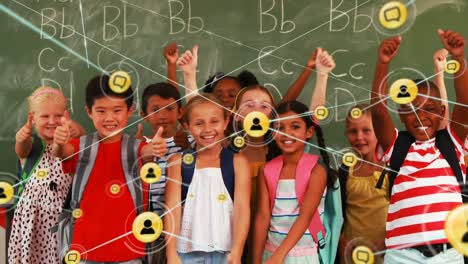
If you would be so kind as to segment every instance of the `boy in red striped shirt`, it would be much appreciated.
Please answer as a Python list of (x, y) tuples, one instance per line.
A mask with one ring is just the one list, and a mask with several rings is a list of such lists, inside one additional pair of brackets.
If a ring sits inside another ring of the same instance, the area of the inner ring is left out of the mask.
[[(399, 117), (410, 136), (414, 139), (393, 183), (386, 227), (386, 248), (385, 263), (464, 263), (463, 256), (450, 246), (444, 231), (444, 225), (447, 214), (453, 209), (463, 203), (459, 183), (456, 177), (456, 173), (436, 145), (436, 135), (441, 121), (447, 109), (441, 104), (440, 93), (436, 85), (427, 80), (417, 80), (418, 95), (411, 103), (400, 105)], [(377, 157), (385, 162), (390, 162), (397, 138), (400, 133), (395, 127), (384, 101), (387, 96), (387, 81), (390, 61), (396, 56), (401, 43), (401, 37), (394, 37), (383, 42), (379, 49), (379, 54), (371, 98), (374, 129), (379, 142)], [(454, 147), (463, 182), (466, 182), (465, 167), (463, 156), (467, 154), (467, 150), (462, 144), (467, 135), (468, 113), (465, 108), (468, 103), (468, 93), (464, 92), (468, 86), (468, 76), (464, 54), (465, 40), (461, 35), (455, 32), (438, 30), (439, 35), (445, 48), (449, 51), (453, 60), (460, 62), (460, 69), (455, 75), (454, 83), (457, 102), (454, 106), (451, 119), (446, 129)]]

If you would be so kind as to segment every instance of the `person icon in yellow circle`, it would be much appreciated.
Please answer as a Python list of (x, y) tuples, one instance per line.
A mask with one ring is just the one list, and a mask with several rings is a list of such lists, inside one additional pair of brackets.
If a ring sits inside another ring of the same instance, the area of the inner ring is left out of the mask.
[(0, 187), (0, 199), (6, 199), (7, 197), (4, 192), (5, 192), (4, 189), (5, 188)]
[(150, 235), (155, 234), (155, 232), (153, 228), (152, 227), (152, 221), (148, 219), (146, 221), (145, 219), (143, 226), (144, 224), (144, 226), (140, 233), (142, 235)]
[(397, 98), (405, 98), (410, 97), (412, 96), (408, 93), (408, 89), (406, 85), (402, 85), (401, 87), (400, 85), (400, 91), (397, 96)]
[(255, 117), (252, 122), (253, 123), (250, 129), (250, 130), (255, 131), (262, 131), (263, 129), (261, 125), (260, 124), (260, 119), (256, 117)]
[(149, 168), (148, 170), (148, 174), (147, 172), (146, 177), (147, 179), (152, 178), (156, 178), (156, 175), (154, 174), (154, 170), (153, 168)]

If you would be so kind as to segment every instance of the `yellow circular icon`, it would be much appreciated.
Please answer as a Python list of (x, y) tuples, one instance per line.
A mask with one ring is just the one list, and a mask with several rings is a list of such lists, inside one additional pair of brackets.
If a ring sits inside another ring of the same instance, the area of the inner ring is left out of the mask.
[(143, 181), (148, 184), (151, 184), (159, 181), (161, 177), (162, 173), (162, 171), (159, 165), (153, 162), (150, 162), (141, 167), (140, 172), (140, 176), (142, 180)]
[(226, 194), (223, 193), (218, 195), (218, 200), (219, 202), (223, 202), (227, 200), (227, 198)]
[(319, 107), (315, 108), (314, 113), (315, 119), (319, 120), (320, 121), (325, 120), (328, 116), (328, 109), (324, 106), (317, 106)]
[(398, 1), (391, 1), (382, 6), (379, 12), (379, 21), (382, 26), (383, 27), (391, 30), (400, 28), (407, 21), (407, 17), (408, 11), (406, 5)]
[(41, 180), (47, 177), (48, 175), (48, 171), (45, 169), (40, 169), (35, 173), (35, 177), (39, 180)]
[(400, 104), (406, 104), (410, 103), (417, 97), (418, 93), (418, 88), (415, 82), (409, 79), (400, 79), (396, 81), (391, 85), (389, 93), (391, 98), (395, 103)]
[(71, 250), (65, 255), (65, 259), (64, 259), (66, 264), (76, 264), (80, 263), (81, 257), (81, 256), (79, 252), (75, 250)]
[(193, 163), (194, 159), (194, 158), (193, 154), (189, 153), (187, 153), (183, 155), (182, 159), (183, 163), (187, 165), (191, 165)]
[(0, 181), (0, 205), (8, 203), (13, 197), (14, 195), (14, 189), (10, 183), (2, 181), (1, 183)]
[(374, 254), (371, 250), (371, 249), (365, 246), (358, 246), (353, 250), (352, 255), (353, 262), (356, 264), (373, 264), (374, 262)]
[(356, 108), (353, 108), (350, 112), (351, 117), (355, 119), (357, 119), (361, 117), (362, 115), (362, 110), (360, 108), (354, 107)]
[(109, 79), (109, 83), (108, 84), (111, 90), (116, 93), (123, 93), (127, 91), (131, 85), (131, 80), (130, 76), (127, 72), (123, 71), (117, 71), (113, 72)]
[(158, 215), (153, 212), (144, 212), (136, 217), (133, 223), (132, 228), (133, 235), (140, 241), (145, 243), (149, 243), (154, 241), (161, 235), (163, 228), (163, 223), (161, 219)]
[(241, 136), (236, 136), (234, 139), (233, 143), (235, 147), (236, 146), (238, 148), (242, 148), (245, 144), (245, 139)]
[(349, 167), (352, 167), (356, 165), (358, 161), (358, 159), (356, 155), (352, 152), (348, 152), (343, 155), (342, 160), (343, 164), (344, 164)]
[(464, 255), (468, 257), (468, 204), (464, 204), (452, 210), (447, 216), (445, 223), (445, 233), (451, 245), (458, 251)]
[(249, 113), (245, 118), (243, 122), (243, 126), (247, 134), (252, 137), (260, 137), (264, 136), (270, 127), (269, 119), (264, 113), (256, 111)]
[(196, 196), (193, 194), (189, 194), (188, 197), (190, 198), (194, 198)]
[(121, 188), (120, 187), (118, 184), (113, 184), (112, 186), (111, 184), (110, 191), (111, 193), (115, 195), (119, 193)]
[(460, 63), (456, 60), (450, 60), (445, 64), (444, 71), (449, 74), (454, 74), (458, 72), (460, 68)]
[(77, 208), (78, 209), (74, 209), (72, 212), (72, 216), (76, 219), (80, 218), (81, 216), (82, 218), (83, 212), (81, 209)]

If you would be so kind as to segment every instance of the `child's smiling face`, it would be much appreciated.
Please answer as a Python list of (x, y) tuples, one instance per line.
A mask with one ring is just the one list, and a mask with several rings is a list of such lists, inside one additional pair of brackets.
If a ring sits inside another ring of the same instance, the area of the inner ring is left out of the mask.
[[(131, 116), (133, 111), (133, 106), (129, 109), (124, 99), (116, 97), (108, 96), (103, 96), (105, 97), (98, 98), (94, 100), (94, 104), (90, 110), (87, 106), (87, 112), (89, 116), (92, 120), (95, 127), (98, 132), (100, 138), (111, 137), (106, 140), (106, 142), (114, 142), (120, 139), (120, 135), (121, 135), (123, 131), (121, 131), (127, 125), (128, 121)], [(120, 131), (119, 133), (116, 132)]]
[[(178, 120), (181, 116), (181, 112), (179, 107), (174, 98), (170, 98), (166, 99), (161, 97), (157, 95), (152, 95), (148, 100), (146, 112), (148, 116), (146, 120), (151, 126), (153, 131), (156, 132), (160, 126), (164, 128), (163, 137), (166, 138), (173, 136), (176, 130)], [(144, 117), (146, 116), (143, 112), (142, 115)]]
[(38, 134), (42, 138), (47, 142), (53, 141), (55, 130), (57, 127), (61, 125), (61, 119), (63, 116), (66, 109), (66, 106), (62, 103), (57, 102), (53, 100), (46, 100), (37, 105), (32, 112), (33, 116), (33, 123)]
[[(413, 107), (410, 105), (402, 105), (400, 109), (400, 120), (404, 123), (407, 130), (417, 141), (425, 141), (434, 138), (446, 111), (445, 107), (440, 103), (442, 101), (420, 95), (423, 94), (427, 94), (428, 88), (426, 87), (419, 87), (419, 95), (412, 102)], [(429, 95), (432, 97), (440, 98), (439, 92), (434, 90), (438, 88), (431, 88)]]
[(311, 127), (307, 128), (307, 126), (302, 117), (297, 117), (298, 114), (292, 111), (287, 112), (279, 115), (279, 126), (278, 130), (283, 133), (277, 133), (275, 136), (275, 140), (278, 146), (284, 154), (294, 153), (298, 151), (304, 152), (305, 141), (313, 136), (314, 129)]
[(237, 95), (241, 89), (241, 88), (238, 82), (231, 78), (225, 78), (217, 82), (215, 89), (213, 91), (214, 95), (216, 95), (221, 101), (224, 107), (231, 109), (232, 109), (235, 103), (235, 100)]
[(363, 156), (365, 156), (375, 150), (377, 143), (377, 139), (374, 132), (373, 127), (371, 116), (367, 111), (359, 118), (355, 119), (349, 118), (346, 123), (346, 135), (349, 142), (352, 147)]
[(229, 118), (225, 118), (225, 114), (223, 109), (217, 105), (211, 102), (203, 102), (190, 110), (188, 123), (185, 124), (187, 129), (190, 131), (196, 142), (199, 148), (215, 146), (224, 138), (224, 132), (229, 122)]

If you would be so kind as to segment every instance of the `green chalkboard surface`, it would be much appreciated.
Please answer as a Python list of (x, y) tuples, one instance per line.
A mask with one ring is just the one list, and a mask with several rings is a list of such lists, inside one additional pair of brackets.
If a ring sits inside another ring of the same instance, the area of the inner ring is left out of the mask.
[[(218, 71), (235, 74), (245, 69), (252, 71), (263, 85), (270, 89), (278, 99), (300, 73), (311, 53), (320, 46), (334, 54), (337, 65), (329, 81), (327, 97), (331, 118), (324, 128), (328, 145), (338, 150), (348, 147), (344, 135), (344, 118), (346, 112), (355, 101), (365, 102), (369, 97), (378, 45), (389, 33), (378, 28), (375, 14), (384, 1), (379, 0), (115, 0), (0, 0), (0, 103), (0, 177), (4, 178), (15, 173), (14, 135), (24, 123), (27, 115), (27, 96), (42, 84), (61, 88), (68, 98), (72, 117), (90, 131), (94, 129), (84, 110), (84, 87), (91, 77), (120, 64), (131, 68), (134, 85), (140, 96), (144, 87), (153, 82), (164, 81), (166, 70), (162, 50), (167, 43), (176, 41), (182, 51), (196, 44), (200, 44), (198, 82), (200, 87), (210, 75)], [(409, 7), (411, 24), (402, 32), (403, 44), (399, 54), (392, 66), (396, 68), (412, 68), (427, 78), (433, 75), (432, 53), (442, 47), (436, 31), (439, 28), (456, 30), (468, 37), (468, 0), (418, 0), (405, 2)], [(308, 103), (316, 78), (312, 76), (299, 98), (303, 102)], [(454, 100), (453, 83), (447, 79), (449, 99)], [(128, 133), (135, 133), (136, 126), (128, 128)], [(139, 119), (136, 111), (132, 122)]]

